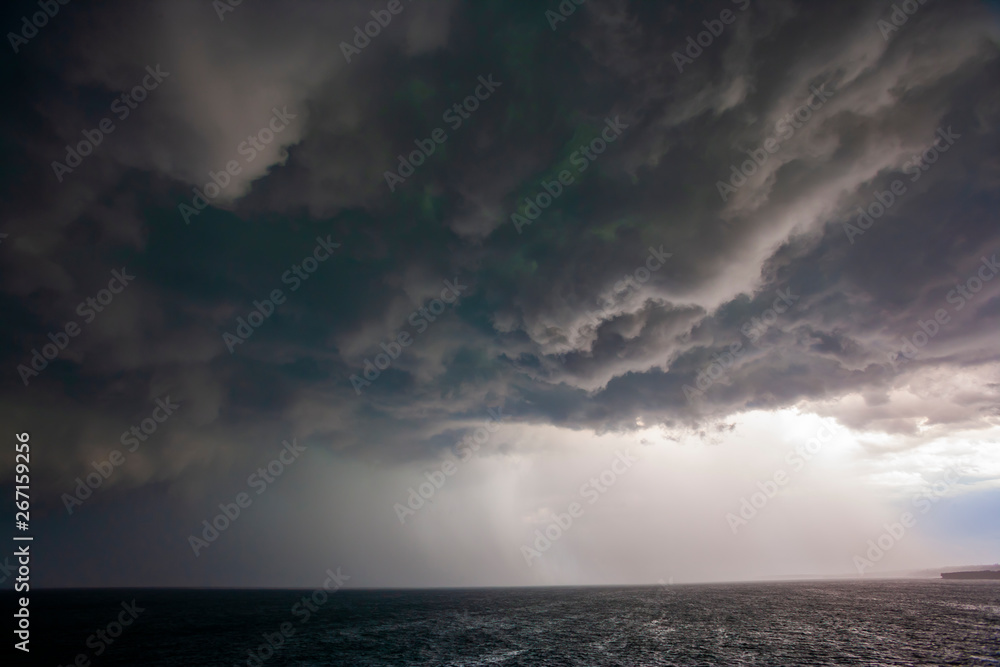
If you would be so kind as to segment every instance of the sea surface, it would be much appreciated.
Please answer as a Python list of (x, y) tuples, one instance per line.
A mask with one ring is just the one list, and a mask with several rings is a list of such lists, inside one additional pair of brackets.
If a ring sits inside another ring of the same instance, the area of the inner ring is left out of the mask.
[[(107, 665), (208, 667), (240, 665), (351, 666), (577, 666), (726, 665), (1000, 665), (1000, 582), (927, 580), (654, 586), (650, 587), (409, 590), (343, 590), (315, 599), (307, 618), (302, 600), (314, 594), (309, 590), (76, 590), (31, 592), (32, 656), (13, 664), (72, 665), (82, 653), (93, 667)], [(114, 639), (118, 616), (130, 621)], [(279, 646), (275, 651), (265, 644), (265, 633)], [(12, 593), (4, 593), (8, 609), (13, 609)], [(279, 639), (282, 623), (290, 633)]]

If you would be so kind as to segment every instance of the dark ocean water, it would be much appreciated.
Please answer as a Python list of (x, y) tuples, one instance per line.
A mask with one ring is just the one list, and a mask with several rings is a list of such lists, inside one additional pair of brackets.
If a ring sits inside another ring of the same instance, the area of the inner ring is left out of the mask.
[[(1000, 665), (1000, 582), (918, 581), (869, 581), (643, 587), (392, 591), (338, 591), (306, 616), (301, 601), (313, 591), (141, 590), (33, 591), (30, 606), (33, 624), (31, 660), (15, 664), (68, 665), (84, 653), (93, 665), (168, 666), (294, 665), (299, 666), (567, 666), (726, 665)], [(277, 638), (282, 624), (294, 631), (269, 658), (263, 634)], [(107, 626), (121, 616), (132, 623), (113, 639)], [(135, 599), (134, 620), (124, 608)], [(95, 634), (99, 628), (112, 643), (107, 644)]]

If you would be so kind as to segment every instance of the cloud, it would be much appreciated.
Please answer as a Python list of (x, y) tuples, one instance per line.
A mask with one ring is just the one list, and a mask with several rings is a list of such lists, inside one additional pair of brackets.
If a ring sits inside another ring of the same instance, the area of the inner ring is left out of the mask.
[[(369, 2), (242, 4), (221, 20), (211, 6), (191, 1), (75, 8), (59, 34), (54, 26), (18, 58), (25, 69), (4, 136), (10, 148), (8, 235), (0, 247), (6, 376), (0, 391), (53, 446), (43, 485), (56, 496), (162, 394), (176, 396), (186, 408), (107, 490), (108, 498), (134, 497), (177, 508), (241, 480), (282, 437), (297, 436), (328, 457), (315, 467), (348, 484), (338, 467), (378, 477), (380, 494), (422, 462), (439, 458), (491, 407), (503, 406), (520, 440), (505, 439), (462, 487), (477, 500), (461, 516), (478, 531), (515, 535), (511, 517), (538, 511), (510, 500), (524, 488), (503, 466), (549, 471), (526, 484), (537, 501), (561, 464), (532, 462), (556, 441), (570, 451), (575, 438), (626, 437), (658, 427), (713, 441), (712, 426), (750, 413), (808, 409), (866, 435), (858, 457), (872, 461), (994, 433), (1000, 280), (986, 281), (958, 307), (956, 294), (1000, 248), (996, 219), (998, 113), (996, 29), (977, 2), (928, 5), (886, 40), (876, 26), (885, 9), (862, 3), (754, 2), (682, 72), (671, 55), (731, 3), (718, 2), (685, 13), (674, 7), (592, 0), (554, 33), (538, 7), (409, 3), (348, 63), (339, 44), (372, 18)], [(26, 387), (16, 369), (79, 315), (76, 307), (124, 265), (137, 279)], [(110, 112), (115, 97), (141, 83), (149, 65), (170, 73), (61, 183), (50, 164)], [(360, 396), (350, 380), (440, 292), (443, 280), (470, 285)], [(404, 183), (389, 191), (384, 174), (445, 121), (446, 111), (472, 94), (481, 75), (503, 82)], [(277, 287), (288, 299), (231, 355), (221, 337)], [(319, 234), (343, 248), (295, 290), (281, 276), (307, 255)], [(241, 168), (189, 225), (177, 210), (232, 160)], [(510, 219), (565, 169), (574, 179), (520, 231)], [(438, 524), (418, 539), (429, 562), (455, 544), (497, 546), (485, 538), (449, 542)], [(798, 300), (751, 338), (743, 328), (772, 308), (779, 290), (792, 290)], [(942, 308), (949, 317), (911, 359), (897, 353)], [(277, 108), (288, 122), (251, 160), (241, 146), (270, 126)], [(744, 352), (703, 390), (698, 380), (739, 342)], [(781, 144), (736, 185), (732, 175), (777, 135)], [(840, 477), (814, 498), (824, 508), (850, 485)], [(423, 581), (445, 581), (444, 573), (415, 567), (404, 570)], [(875, 202), (885, 210), (862, 230), (857, 218)], [(361, 531), (388, 549), (379, 519)], [(616, 119), (625, 126), (613, 142), (600, 134)], [(715, 508), (711, 493), (691, 489), (688, 497)], [(577, 539), (590, 550), (601, 536), (582, 529)], [(456, 579), (471, 583), (482, 570), (469, 567)], [(618, 576), (617, 565), (600, 568), (602, 582)], [(654, 271), (647, 259), (670, 254)], [(719, 181), (734, 188), (723, 201)]]

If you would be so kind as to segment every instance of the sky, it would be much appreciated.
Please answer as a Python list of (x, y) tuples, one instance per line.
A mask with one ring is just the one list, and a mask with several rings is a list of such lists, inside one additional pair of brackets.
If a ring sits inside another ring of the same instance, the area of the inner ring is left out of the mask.
[[(4, 7), (3, 223), (0, 227), (0, 309), (3, 313), (0, 415), (8, 441), (29, 442), (33, 580), (40, 586), (158, 586), (317, 587), (332, 568), (356, 587), (407, 587), (662, 584), (798, 577), (864, 577), (1000, 561), (1000, 264), (1000, 9), (996, 2), (723, 0), (711, 2), (430, 0), (254, 2), (161, 0), (139, 3), (12, 3)], [(11, 498), (18, 472), (12, 447), (0, 463), (0, 488)]]

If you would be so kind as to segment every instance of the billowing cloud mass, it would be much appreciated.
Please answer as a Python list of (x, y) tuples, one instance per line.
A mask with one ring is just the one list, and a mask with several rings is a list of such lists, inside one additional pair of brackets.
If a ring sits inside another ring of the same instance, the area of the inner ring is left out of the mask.
[[(4, 354), (0, 410), (8, 433), (31, 433), (34, 525), (48, 545), (35, 576), (47, 585), (313, 585), (325, 568), (340, 564), (359, 586), (645, 583), (878, 573), (997, 561), (1000, 499), (1000, 207), (1000, 12), (995, 2), (725, 0), (705, 3), (567, 2), (162, 2), (68, 4), (30, 39), (8, 38), (5, 209), (0, 246)], [(253, 501), (210, 541), (205, 526), (242, 492)], [(917, 518), (877, 559), (868, 548), (906, 511)], [(27, 6), (8, 8), (3, 25), (16, 33)], [(7, 457), (1, 485), (13, 487), (14, 461)]]

